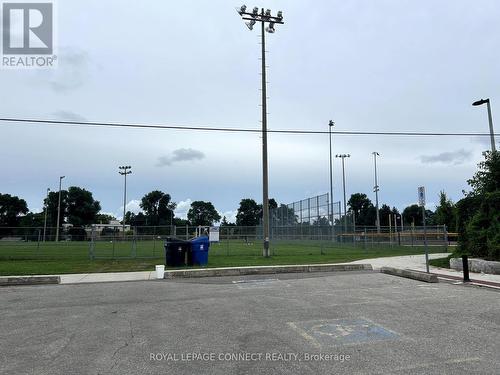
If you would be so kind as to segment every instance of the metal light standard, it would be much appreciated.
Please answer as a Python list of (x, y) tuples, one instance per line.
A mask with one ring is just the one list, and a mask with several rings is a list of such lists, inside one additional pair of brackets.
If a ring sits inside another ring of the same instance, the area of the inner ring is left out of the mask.
[(345, 158), (349, 158), (351, 154), (339, 154), (334, 156), (337, 158), (341, 158), (342, 162), (343, 183), (343, 187), (344, 207), (344, 234), (348, 233), (347, 232), (347, 206), (346, 199), (345, 178)]
[(56, 237), (55, 241), (58, 242), (59, 240), (59, 231), (60, 221), (60, 217), (61, 209), (60, 211), (61, 201), (61, 193), (62, 179), (66, 178), (64, 177), (66, 176), (60, 176), (59, 181), (59, 185), (58, 204), (57, 225), (56, 228)]
[[(270, 233), (269, 220), (268, 178), (267, 134), (267, 114), (266, 79), (265, 50), (265, 32), (275, 33), (274, 24), (283, 24), (283, 16), (280, 10), (275, 17), (271, 15), (271, 10), (262, 8), (260, 12), (258, 7), (254, 7), (251, 13), (246, 11), (247, 7), (244, 5), (237, 9), (237, 11), (243, 19), (249, 21), (245, 23), (251, 31), (256, 22), (261, 22), (261, 42), (262, 98), (262, 152), (263, 174), (263, 234), (264, 240), (263, 257), (270, 257), (269, 246), (269, 237)], [(264, 27), (266, 23), (270, 23), (268, 27)]]
[(334, 209), (333, 202), (333, 168), (332, 163), (333, 165), (332, 156), (332, 128), (335, 125), (332, 119), (329, 122), (329, 158), (330, 186), (330, 207), (329, 207), (331, 215), (332, 231), (332, 240), (334, 237), (334, 214), (333, 207)]
[(378, 194), (379, 188), (377, 174), (377, 156), (381, 155), (377, 152), (372, 152), (372, 153), (374, 157), (374, 168), (375, 178), (374, 176), (375, 181), (374, 190), (376, 197), (376, 219), (377, 233), (380, 233), (380, 220), (379, 209)]
[(494, 136), (493, 124), (492, 119), (491, 108), (490, 104), (490, 100), (489, 98), (487, 99), (482, 99), (478, 101), (476, 101), (471, 105), (475, 106), (479, 106), (482, 105), (486, 103), (487, 105), (489, 124), (490, 135), (491, 147), (492, 152), (495, 152), (496, 150)]
[(50, 188), (47, 188), (47, 192), (45, 205), (44, 222), (43, 238), (43, 242), (45, 242), (46, 238), (47, 219), (47, 213), (48, 209), (49, 197)]
[(122, 229), (122, 235), (125, 236), (125, 225), (126, 205), (126, 191), (127, 187), (126, 180), (127, 175), (132, 173), (133, 172), (128, 170), (131, 169), (131, 166), (119, 166), (119, 170), (120, 168), (119, 174), (124, 176), (124, 197), (123, 210)]

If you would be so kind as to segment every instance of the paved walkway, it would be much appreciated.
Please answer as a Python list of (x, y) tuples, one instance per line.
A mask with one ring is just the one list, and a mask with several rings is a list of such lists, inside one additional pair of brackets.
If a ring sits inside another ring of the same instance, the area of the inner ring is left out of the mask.
[[(426, 271), (425, 259), (425, 255), (408, 255), (410, 256), (388, 257), (367, 259), (351, 262), (356, 264), (363, 263), (371, 264), (374, 270), (379, 269), (384, 266), (405, 269), (409, 269), (421, 271)], [(429, 271), (443, 277), (447, 276), (459, 280), (463, 280), (463, 273), (455, 270), (431, 266)], [(473, 280), (496, 283), (500, 284), (500, 275), (477, 273), (470, 272), (470, 279)], [(432, 254), (429, 254), (429, 259), (443, 258), (449, 256), (449, 253), (436, 253)]]
[[(137, 281), (156, 280), (156, 273), (153, 269), (152, 271), (132, 272), (96, 273), (74, 274), (66, 274), (60, 275), (61, 280), (61, 284), (72, 284), (87, 283), (110, 282)], [(387, 257), (359, 260), (350, 263), (359, 264), (371, 264), (374, 270), (377, 270), (384, 266), (405, 269), (409, 269), (421, 271), (425, 271), (425, 255), (408, 255), (410, 256)], [(461, 271), (457, 271), (448, 269), (430, 266), (430, 272), (437, 274), (441, 277), (450, 277), (450, 279), (462, 280), (463, 275)], [(495, 275), (470, 272), (470, 280), (490, 283), (494, 283), (500, 285), (500, 275)], [(447, 257), (450, 253), (437, 253), (428, 255), (430, 259)]]

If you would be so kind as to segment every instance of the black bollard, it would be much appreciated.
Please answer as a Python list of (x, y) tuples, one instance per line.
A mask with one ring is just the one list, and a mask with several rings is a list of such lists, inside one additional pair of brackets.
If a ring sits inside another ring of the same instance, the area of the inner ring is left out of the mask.
[(470, 282), (469, 273), (468, 260), (468, 256), (466, 255), (462, 255), (463, 271), (463, 282)]

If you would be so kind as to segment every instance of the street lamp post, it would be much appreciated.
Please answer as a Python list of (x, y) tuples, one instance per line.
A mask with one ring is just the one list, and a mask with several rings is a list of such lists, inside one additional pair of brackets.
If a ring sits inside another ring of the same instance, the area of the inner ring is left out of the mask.
[(495, 152), (496, 150), (494, 136), (493, 124), (492, 119), (491, 108), (490, 104), (490, 100), (489, 98), (487, 99), (483, 99), (476, 101), (471, 105), (475, 106), (479, 106), (482, 105), (486, 103), (487, 105), (488, 116), (489, 122), (490, 140), (491, 144), (491, 148), (492, 152)]
[[(271, 15), (271, 10), (262, 8), (260, 12), (258, 7), (254, 7), (252, 12), (246, 12), (247, 7), (244, 5), (236, 9), (237, 11), (244, 20), (248, 20), (245, 23), (251, 31), (256, 22), (261, 22), (261, 50), (262, 106), (262, 152), (263, 174), (263, 236), (264, 240), (263, 247), (263, 257), (270, 257), (269, 246), (269, 238), (270, 234), (269, 219), (268, 179), (268, 166), (267, 143), (267, 114), (266, 79), (265, 50), (265, 32), (275, 33), (275, 24), (283, 24), (283, 16), (280, 10), (275, 17)], [(265, 27), (266, 22), (269, 26)]]
[(59, 240), (59, 233), (60, 219), (61, 209), (60, 211), (61, 201), (61, 193), (62, 179), (66, 178), (64, 177), (66, 176), (60, 176), (59, 179), (59, 185), (58, 204), (57, 225), (56, 228), (56, 237), (55, 241), (58, 242)]
[(335, 124), (331, 119), (329, 122), (329, 158), (330, 186), (330, 203), (329, 207), (331, 216), (332, 230), (332, 240), (334, 237), (334, 213), (333, 208), (334, 210), (333, 201), (333, 168), (332, 163), (333, 165), (332, 156), (332, 128)]
[(119, 166), (120, 172), (119, 170), (119, 174), (124, 176), (124, 196), (123, 209), (122, 230), (122, 235), (125, 236), (125, 225), (126, 205), (126, 191), (127, 187), (126, 180), (127, 175), (132, 173), (133, 172), (128, 170), (131, 169), (131, 166)]
[(381, 155), (377, 152), (372, 152), (372, 153), (374, 157), (374, 174), (375, 172), (374, 179), (375, 181), (374, 190), (376, 198), (376, 219), (377, 233), (380, 233), (380, 221), (379, 208), (378, 193), (379, 189), (377, 173), (377, 156)]
[(334, 156), (337, 158), (341, 158), (342, 162), (343, 183), (343, 187), (344, 207), (344, 234), (348, 233), (347, 232), (347, 207), (346, 198), (345, 177), (345, 158), (349, 158), (351, 154), (339, 154)]
[(43, 242), (45, 242), (46, 238), (47, 219), (48, 204), (49, 200), (49, 196), (50, 188), (47, 188), (46, 200), (45, 204), (44, 223), (43, 238)]

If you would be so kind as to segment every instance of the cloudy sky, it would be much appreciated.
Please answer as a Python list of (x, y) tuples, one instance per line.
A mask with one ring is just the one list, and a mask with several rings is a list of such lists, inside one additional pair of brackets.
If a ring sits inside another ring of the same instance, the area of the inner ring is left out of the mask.
[[(269, 129), (328, 130), (328, 120), (335, 120), (335, 130), (384, 131), (488, 132), (486, 107), (471, 107), (472, 101), (488, 96), (492, 100), (493, 120), (500, 117), (500, 22), (500, 3), (495, 0), (377, 0), (267, 1), (255, 4), (283, 11), (285, 24), (277, 27), (277, 33), (267, 36)], [(50, 70), (0, 70), (0, 117), (253, 128), (260, 128), (260, 51), (258, 30), (249, 31), (233, 8), (242, 4), (231, 1), (107, 1), (74, 0), (57, 2), (57, 28), (58, 68)], [(192, 200), (208, 200), (232, 220), (240, 199), (248, 197), (261, 201), (261, 139), (259, 134), (216, 133), (169, 130), (98, 128), (70, 125), (21, 124), (0, 122), (1, 192), (22, 196), (33, 211), (40, 210), (47, 186), (56, 191), (60, 174), (66, 176), (63, 187), (75, 185), (91, 190), (105, 212), (121, 216), (123, 179), (118, 173), (118, 165), (131, 165), (133, 173), (128, 178), (128, 208), (137, 210), (140, 197), (155, 188), (169, 193), (179, 205), (178, 215), (183, 216)], [(445, 190), (454, 201), (459, 199), (489, 143), (488, 137), (395, 137), (338, 135), (334, 137), (334, 153), (351, 153), (346, 163), (347, 193), (364, 192), (373, 200), (373, 151), (379, 151), (380, 201), (401, 208), (417, 201), (417, 186), (426, 185), (429, 206), (437, 201), (439, 190)], [(328, 135), (269, 135), (269, 164), (270, 196), (284, 204), (329, 191)], [(340, 159), (334, 160), (334, 194), (337, 201), (342, 193)]]

